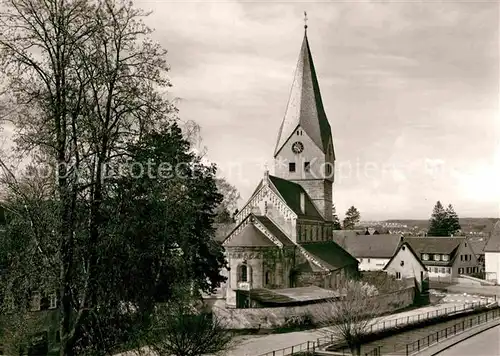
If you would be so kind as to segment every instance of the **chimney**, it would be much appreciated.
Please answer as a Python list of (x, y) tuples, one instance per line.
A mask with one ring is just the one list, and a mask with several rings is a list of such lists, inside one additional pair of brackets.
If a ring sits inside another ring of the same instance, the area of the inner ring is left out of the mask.
[(301, 192), (300, 195), (300, 209), (303, 215), (304, 213), (305, 215), (305, 196), (304, 192)]

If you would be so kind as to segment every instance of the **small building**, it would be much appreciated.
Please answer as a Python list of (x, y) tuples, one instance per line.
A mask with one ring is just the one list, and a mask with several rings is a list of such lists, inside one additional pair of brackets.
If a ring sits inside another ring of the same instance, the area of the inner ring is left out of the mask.
[(395, 278), (399, 280), (404, 279), (414, 278), (418, 286), (420, 292), (424, 291), (428, 289), (428, 274), (427, 267), (422, 262), (416, 252), (412, 248), (410, 244), (406, 242), (402, 242), (397, 249), (395, 253), (383, 268), (384, 271), (391, 275), (395, 276)]
[(342, 234), (334, 234), (334, 241), (338, 244), (358, 260), (360, 271), (381, 271), (393, 256), (397, 249), (402, 239), (401, 235), (385, 234), (364, 235)]
[(476, 255), (465, 237), (405, 237), (404, 241), (409, 243), (428, 271), (430, 280), (436, 280), (450, 283), (461, 275), (471, 275), (479, 272), (479, 263)]
[(500, 284), (500, 220), (494, 226), (486, 245), (484, 249), (485, 255), (485, 279), (492, 282), (496, 284)]

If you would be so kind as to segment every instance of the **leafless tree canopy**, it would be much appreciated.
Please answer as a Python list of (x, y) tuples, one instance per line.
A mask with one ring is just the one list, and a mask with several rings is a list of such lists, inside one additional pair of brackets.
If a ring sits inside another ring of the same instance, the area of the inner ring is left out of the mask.
[(340, 298), (334, 300), (322, 306), (318, 313), (319, 315), (320, 324), (326, 329), (323, 329), (326, 334), (333, 334), (336, 338), (345, 342), (353, 355), (359, 355), (362, 340), (365, 335), (370, 332), (370, 327), (373, 323), (374, 318), (381, 315), (385, 310), (379, 297), (379, 293), (375, 287), (363, 282), (356, 280), (350, 280), (343, 283), (339, 288)]

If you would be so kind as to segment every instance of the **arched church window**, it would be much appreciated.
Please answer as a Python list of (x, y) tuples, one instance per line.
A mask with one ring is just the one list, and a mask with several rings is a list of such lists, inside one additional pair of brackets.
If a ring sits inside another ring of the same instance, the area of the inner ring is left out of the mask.
[(241, 265), (239, 268), (238, 274), (238, 278), (239, 282), (248, 282), (248, 269), (247, 265)]

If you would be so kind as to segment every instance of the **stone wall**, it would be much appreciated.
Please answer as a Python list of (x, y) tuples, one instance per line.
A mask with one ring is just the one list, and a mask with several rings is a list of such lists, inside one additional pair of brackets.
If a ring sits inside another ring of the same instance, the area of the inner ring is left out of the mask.
[[(219, 302), (214, 305), (212, 309), (213, 313), (224, 320), (227, 328), (234, 329), (270, 329), (284, 326), (289, 319), (308, 315), (313, 323), (319, 321), (329, 303), (312, 304), (303, 306), (267, 308), (231, 309), (224, 308), (223, 304)], [(414, 288), (407, 288), (407, 289), (388, 294), (378, 296), (381, 303), (381, 308), (380, 312), (384, 313), (398, 310), (413, 305), (415, 292)]]

